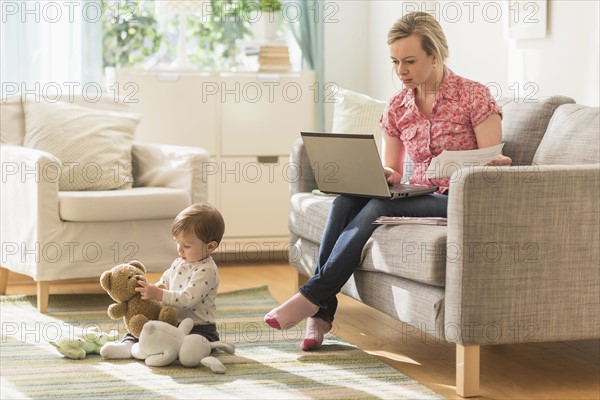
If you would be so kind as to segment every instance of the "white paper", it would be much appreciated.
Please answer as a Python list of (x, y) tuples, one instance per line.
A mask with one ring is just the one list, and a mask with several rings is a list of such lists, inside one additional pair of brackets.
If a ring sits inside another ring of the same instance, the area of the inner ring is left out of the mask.
[(503, 143), (497, 145), (485, 148), (473, 150), (469, 150), (453, 151), (445, 150), (438, 156), (433, 158), (425, 174), (425, 178), (448, 178), (456, 171), (464, 168), (468, 168), (478, 166), (482, 166), (497, 158), (505, 144)]
[(447, 219), (443, 217), (399, 217), (381, 216), (374, 221), (373, 224), (392, 225), (412, 224), (435, 225), (447, 225)]

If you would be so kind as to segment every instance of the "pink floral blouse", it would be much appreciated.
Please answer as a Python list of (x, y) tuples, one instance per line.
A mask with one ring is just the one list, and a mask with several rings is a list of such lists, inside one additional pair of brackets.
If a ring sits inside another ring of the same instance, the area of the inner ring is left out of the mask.
[(445, 77), (434, 99), (432, 112), (429, 117), (420, 112), (415, 103), (414, 90), (404, 89), (391, 98), (380, 120), (380, 125), (385, 133), (402, 140), (408, 155), (414, 164), (410, 182), (440, 187), (440, 192), (444, 192), (449, 187), (449, 179), (425, 179), (425, 173), (432, 159), (444, 150), (469, 150), (478, 148), (474, 128), (494, 113), (502, 115), (501, 107), (496, 103), (487, 87), (479, 83), (460, 77), (447, 68)]

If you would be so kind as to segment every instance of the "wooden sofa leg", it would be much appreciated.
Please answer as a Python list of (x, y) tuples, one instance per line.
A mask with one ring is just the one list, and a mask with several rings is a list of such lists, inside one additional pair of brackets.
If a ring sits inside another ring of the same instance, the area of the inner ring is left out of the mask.
[(50, 283), (49, 281), (37, 281), (37, 306), (40, 313), (46, 313), (48, 308), (49, 293)]
[(463, 397), (474, 397), (479, 396), (480, 364), (480, 345), (474, 345), (464, 346), (457, 343), (456, 348), (456, 390), (457, 394)]
[(9, 270), (5, 268), (1, 267), (0, 268), (0, 295), (5, 295), (6, 293), (8, 281)]

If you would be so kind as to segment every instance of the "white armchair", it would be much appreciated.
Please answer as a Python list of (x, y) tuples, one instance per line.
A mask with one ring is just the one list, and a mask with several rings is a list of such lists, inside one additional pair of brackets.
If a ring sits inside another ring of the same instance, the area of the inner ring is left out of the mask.
[[(2, 112), (0, 131), (2, 140), (1, 153), (2, 173), (1, 188), (1, 240), (0, 293), (6, 293), (9, 270), (29, 276), (37, 282), (38, 308), (41, 312), (47, 312), (50, 283), (58, 280), (99, 277), (102, 272), (119, 263), (139, 258), (151, 273), (162, 271), (168, 267), (176, 255), (170, 227), (174, 217), (184, 208), (195, 202), (207, 200), (207, 186), (203, 174), (203, 164), (209, 160), (205, 149), (133, 142), (131, 153), (133, 165), (133, 188), (116, 190), (60, 191), (58, 179), (51, 179), (61, 161), (49, 152), (22, 146), (25, 130), (23, 107), (20, 97), (3, 99), (0, 108)], [(87, 105), (102, 109), (126, 109), (126, 105), (107, 101)]]

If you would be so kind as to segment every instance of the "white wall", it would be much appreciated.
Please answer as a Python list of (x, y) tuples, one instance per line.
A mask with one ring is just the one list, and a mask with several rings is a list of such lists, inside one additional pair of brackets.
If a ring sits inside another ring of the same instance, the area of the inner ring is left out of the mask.
[(436, 17), (442, 26), (447, 38), (449, 49), (449, 57), (446, 63), (456, 74), (488, 85), (496, 96), (507, 96), (508, 54), (507, 40), (503, 39), (503, 23), (502, 6), (499, 1), (486, 1), (469, 2), (459, 1), (448, 1), (437, 2)]
[(545, 39), (513, 40), (509, 43), (508, 61), (515, 81), (526, 82), (533, 82), (539, 86), (540, 95), (563, 94), (571, 97), (581, 104), (598, 106), (600, 93), (599, 41), (600, 31), (599, 14), (600, 10), (598, 1), (580, 0), (576, 1), (548, 0), (548, 31)]
[[(370, 45), (370, 25), (366, 22), (369, 14), (370, 6), (369, 1), (326, 1), (324, 6), (325, 38), (325, 84), (335, 84), (341, 87), (364, 93), (369, 91), (368, 71), (371, 65), (371, 61), (368, 56), (367, 51)], [(332, 121), (333, 103), (326, 102), (326, 129), (330, 129)]]
[(387, 35), (390, 28), (396, 20), (402, 16), (402, 1), (391, 1), (379, 0), (370, 2), (371, 5), (370, 16), (368, 23), (370, 27), (370, 41), (368, 51), (368, 56), (370, 61), (369, 78), (369, 90), (368, 94), (375, 98), (382, 100), (387, 100), (396, 92), (402, 88), (402, 85), (393, 72), (387, 41)]
[(546, 37), (541, 39), (506, 39), (504, 28), (506, 15), (505, 0), (403, 1), (380, 0), (372, 1), (343, 0), (335, 2), (339, 9), (337, 13), (339, 22), (335, 24), (326, 24), (326, 80), (367, 94), (373, 97), (386, 100), (402, 86), (392, 75), (387, 44), (387, 32), (395, 20), (404, 14), (417, 9), (434, 13), (444, 28), (450, 47), (449, 67), (460, 75), (489, 85), (496, 95), (539, 98), (545, 96), (559, 94), (572, 97), (580, 104), (600, 106), (600, 94), (600, 8), (598, 0), (547, 0), (547, 26)]

